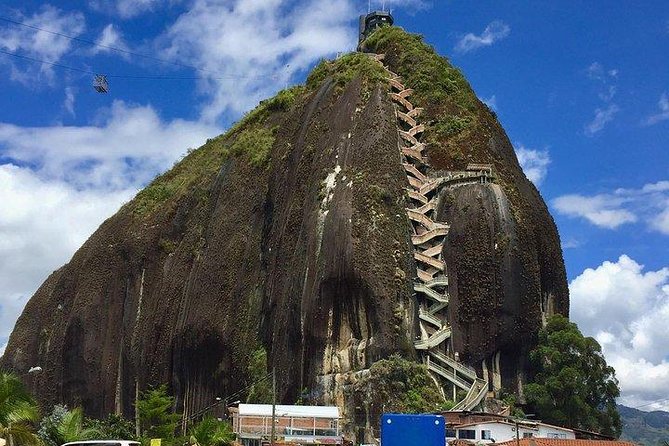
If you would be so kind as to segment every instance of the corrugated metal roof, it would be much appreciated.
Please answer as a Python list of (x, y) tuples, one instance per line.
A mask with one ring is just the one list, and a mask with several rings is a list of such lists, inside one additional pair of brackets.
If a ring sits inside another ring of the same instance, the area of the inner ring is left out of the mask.
[[(308, 406), (286, 405), (276, 405), (276, 417), (305, 417), (328, 418), (340, 418), (339, 408), (335, 406)], [(272, 405), (268, 404), (239, 404), (239, 416), (272, 416)]]

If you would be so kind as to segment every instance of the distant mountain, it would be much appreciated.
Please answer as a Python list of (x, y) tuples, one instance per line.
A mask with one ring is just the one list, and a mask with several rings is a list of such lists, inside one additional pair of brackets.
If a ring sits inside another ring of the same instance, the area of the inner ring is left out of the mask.
[(655, 446), (662, 445), (669, 441), (669, 412), (663, 411), (658, 411), (646, 412), (618, 404), (618, 408), (623, 424), (623, 429), (621, 439), (628, 440), (646, 446)]

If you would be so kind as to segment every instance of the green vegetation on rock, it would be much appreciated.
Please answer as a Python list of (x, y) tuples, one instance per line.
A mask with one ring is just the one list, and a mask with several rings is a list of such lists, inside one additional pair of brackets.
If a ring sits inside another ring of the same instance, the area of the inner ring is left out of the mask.
[(238, 156), (242, 155), (246, 156), (250, 164), (259, 168), (267, 166), (271, 149), (274, 143), (275, 139), (276, 128), (268, 129), (263, 127), (257, 128), (254, 127), (244, 130), (239, 134), (229, 149), (229, 153), (233, 156)]
[(445, 401), (439, 389), (429, 374), (426, 366), (395, 355), (387, 359), (375, 362), (369, 369), (369, 373), (362, 378), (355, 385), (353, 397), (361, 398), (371, 413), (393, 412), (400, 413), (424, 413), (447, 408), (453, 404), (449, 401)]
[(335, 60), (322, 60), (319, 64), (310, 74), (307, 79), (306, 84), (308, 89), (313, 90), (317, 89), (328, 76), (331, 76), (335, 84), (341, 88), (357, 77), (361, 78), (363, 82), (363, 86), (367, 88), (382, 83), (387, 83), (387, 74), (382, 65), (367, 55), (358, 52), (345, 55)]
[(524, 387), (528, 410), (547, 422), (568, 427), (590, 430), (618, 437), (621, 432), (621, 422), (615, 400), (620, 394), (614, 368), (607, 365), (600, 346), (594, 338), (583, 336), (576, 325), (563, 316), (556, 315), (549, 319), (545, 328), (540, 330), (538, 346), (530, 353), (530, 359), (536, 372), (532, 381)]
[(268, 378), (267, 353), (265, 349), (261, 347), (253, 352), (249, 360), (248, 371), (248, 375), (250, 379), (251, 385), (247, 399), (247, 403), (255, 403), (266, 404), (272, 401), (273, 396), (271, 382)]

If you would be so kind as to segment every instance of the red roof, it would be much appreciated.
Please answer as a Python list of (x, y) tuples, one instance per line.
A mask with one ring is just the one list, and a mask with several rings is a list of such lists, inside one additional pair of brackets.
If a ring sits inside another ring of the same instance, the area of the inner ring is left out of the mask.
[(564, 439), (542, 438), (532, 437), (534, 438), (525, 438), (521, 439), (517, 442), (516, 440), (510, 440), (505, 442), (497, 443), (498, 445), (513, 446), (595, 446), (637, 446), (633, 443), (625, 441), (594, 440), (576, 439)]

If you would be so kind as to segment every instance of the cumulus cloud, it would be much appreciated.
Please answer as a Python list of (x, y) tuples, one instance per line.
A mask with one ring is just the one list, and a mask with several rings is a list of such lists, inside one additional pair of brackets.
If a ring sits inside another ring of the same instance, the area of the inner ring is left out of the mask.
[[(83, 14), (78, 12), (68, 13), (49, 5), (44, 5), (37, 12), (30, 16), (16, 15), (15, 20), (34, 27), (48, 29), (50, 33), (16, 25), (9, 23), (0, 27), (0, 49), (52, 63), (56, 63), (67, 53), (71, 50), (72, 40), (53, 34), (53, 32), (67, 34), (73, 36), (79, 36), (85, 29), (85, 20)], [(17, 63), (15, 59), (3, 58), (0, 62), (8, 65), (10, 69), (10, 79), (27, 84), (35, 85), (35, 79), (41, 79), (47, 82), (52, 82), (54, 78), (52, 66), (45, 64), (40, 65)]]
[[(666, 396), (666, 389), (669, 385), (669, 359), (666, 347), (669, 343), (669, 332), (666, 328), (666, 322), (669, 318), (669, 266), (655, 271), (644, 271), (644, 267), (626, 255), (621, 255), (617, 261), (606, 261), (596, 268), (588, 268), (570, 283), (571, 317), (586, 335), (593, 336), (601, 343), (606, 359), (616, 370), (622, 391), (621, 402), (628, 405), (637, 406), (658, 400)], [(669, 402), (657, 403), (654, 408), (669, 408)]]
[(122, 189), (110, 191), (98, 190), (80, 190), (65, 182), (42, 179), (29, 168), (8, 164), (0, 165), (0, 281), (3, 285), (0, 297), (0, 345), (4, 344), (8, 335), (27, 300), (49, 273), (63, 265), (94, 230), (136, 192), (136, 187), (132, 186)]
[(644, 124), (650, 126), (669, 119), (669, 97), (666, 92), (663, 92), (660, 97), (658, 103), (659, 112), (650, 116), (644, 120)]
[(570, 194), (558, 197), (552, 201), (553, 208), (558, 212), (569, 217), (582, 218), (599, 227), (609, 229), (615, 229), (625, 224), (641, 221), (646, 223), (650, 229), (669, 236), (669, 181), (658, 181), (660, 182), (647, 184), (639, 189), (618, 189), (612, 192), (593, 195)]
[(614, 101), (617, 91), (616, 83), (619, 72), (618, 68), (608, 69), (598, 62), (594, 62), (586, 68), (585, 72), (587, 77), (598, 84), (599, 93), (597, 95), (602, 104), (594, 110), (593, 119), (584, 125), (584, 133), (588, 136), (593, 136), (604, 129), (609, 122), (613, 121), (620, 110), (620, 108)]
[(358, 12), (353, 1), (305, 0), (297, 3), (280, 0), (256, 1), (194, 0), (188, 12), (181, 15), (158, 40), (162, 57), (199, 67), (205, 79), (199, 86), (211, 99), (202, 109), (202, 118), (211, 122), (225, 112), (236, 114), (247, 110), (263, 99), (275, 93), (279, 86), (287, 84), (296, 73), (308, 69), (319, 59), (355, 47), (356, 42), (350, 19)]
[(537, 186), (541, 184), (547, 173), (548, 166), (551, 160), (547, 149), (542, 150), (538, 150), (527, 148), (521, 144), (517, 147), (515, 149), (518, 160), (527, 178)]
[(80, 126), (24, 127), (0, 122), (0, 154), (18, 163), (31, 165), (44, 178), (62, 180), (81, 188), (112, 189), (124, 188), (129, 184), (141, 184), (147, 182), (158, 172), (167, 169), (187, 148), (200, 146), (207, 138), (220, 134), (220, 129), (212, 125), (177, 119), (165, 123), (151, 106), (132, 106), (118, 100), (98, 117), (98, 125)]
[(507, 37), (510, 33), (511, 29), (509, 25), (501, 21), (497, 20), (490, 23), (480, 35), (469, 33), (463, 36), (458, 42), (455, 47), (455, 51), (462, 54), (484, 47), (493, 45), (494, 43)]

